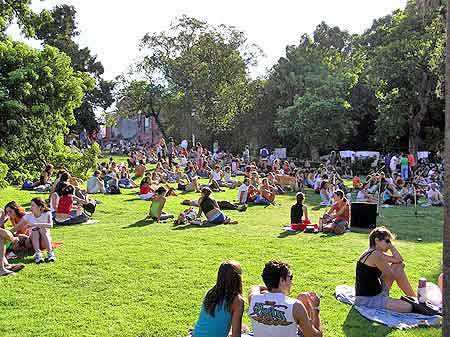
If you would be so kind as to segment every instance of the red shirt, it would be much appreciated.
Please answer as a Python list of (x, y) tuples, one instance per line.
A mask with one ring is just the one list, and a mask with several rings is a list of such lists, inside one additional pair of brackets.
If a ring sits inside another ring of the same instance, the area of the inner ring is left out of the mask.
[(415, 159), (413, 155), (411, 154), (409, 154), (408, 157), (408, 163), (410, 167), (416, 166), (415, 165)]
[(57, 213), (65, 214), (69, 214), (73, 206), (73, 196), (71, 195), (65, 195), (67, 196), (62, 196), (59, 200), (57, 209)]
[(147, 184), (142, 184), (144, 185), (140, 186), (140, 194), (146, 194), (150, 193), (150, 186)]
[(336, 202), (336, 203), (332, 205), (331, 209), (335, 210), (336, 214), (337, 213), (344, 207), (346, 207), (345, 211), (340, 215), (336, 216), (335, 220), (338, 221), (344, 220), (345, 221), (349, 222), (349, 215), (350, 217), (349, 211), (349, 207), (347, 203), (343, 201), (339, 202)]

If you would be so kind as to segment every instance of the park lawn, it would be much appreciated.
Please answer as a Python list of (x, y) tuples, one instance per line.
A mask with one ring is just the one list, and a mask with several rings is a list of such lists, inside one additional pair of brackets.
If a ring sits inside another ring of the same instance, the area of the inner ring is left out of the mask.
[[(0, 327), (0, 336), (14, 337), (39, 336), (133, 336), (184, 337), (197, 318), (203, 296), (215, 282), (218, 267), (223, 260), (232, 259), (240, 262), (244, 272), (244, 291), (246, 295), (251, 285), (262, 283), (260, 275), (265, 262), (271, 259), (281, 259), (289, 262), (295, 275), (293, 293), (315, 290), (321, 297), (321, 314), (326, 336), (368, 337), (373, 336), (440, 336), (441, 329), (426, 328), (403, 331), (393, 330), (369, 322), (348, 306), (337, 302), (334, 297), (335, 286), (339, 284), (354, 284), (355, 262), (367, 245), (367, 231), (362, 230), (339, 237), (310, 234), (285, 235), (280, 228), (289, 221), (289, 210), (294, 201), (294, 195), (278, 196), (276, 207), (253, 206), (244, 213), (227, 211), (228, 216), (240, 221), (238, 225), (205, 227), (183, 226), (177, 228), (171, 223), (152, 223), (143, 220), (149, 209), (149, 203), (138, 199), (134, 190), (123, 190), (121, 195), (97, 195), (97, 199), (102, 201), (94, 216), (98, 224), (54, 228), (52, 232), (53, 240), (65, 242), (63, 246), (56, 250), (57, 263), (36, 265), (31, 257), (24, 260), (26, 268), (15, 276), (0, 278), (2, 323)], [(412, 207), (382, 209), (377, 224), (388, 224), (398, 237), (397, 245), (406, 260), (408, 274), (414, 286), (421, 275), (435, 283), (441, 268), (443, 211), (438, 208), (420, 208), (417, 218)], [(31, 198), (40, 194), (23, 191), (10, 187), (0, 191), (0, 206), (13, 199), (28, 207)], [(179, 204), (181, 200), (199, 198), (197, 193), (188, 193), (168, 198), (166, 210), (176, 215), (186, 207)], [(312, 221), (317, 222), (324, 209), (317, 208), (319, 197), (308, 190), (306, 200)], [(231, 200), (236, 199), (237, 189), (212, 194), (218, 200)], [(392, 296), (401, 296), (397, 287), (392, 290)], [(249, 325), (249, 318), (244, 314), (245, 323)]]

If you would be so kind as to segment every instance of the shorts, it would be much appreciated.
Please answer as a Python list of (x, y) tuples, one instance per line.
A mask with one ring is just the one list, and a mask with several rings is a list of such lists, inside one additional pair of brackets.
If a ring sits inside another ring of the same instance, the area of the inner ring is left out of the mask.
[(346, 229), (348, 226), (348, 222), (344, 220), (335, 220), (334, 223), (335, 226), (344, 226)]
[(382, 280), (382, 292), (379, 294), (375, 296), (356, 296), (355, 299), (355, 305), (358, 306), (363, 306), (368, 308), (379, 309), (386, 309), (387, 303), (389, 299), (389, 291), (386, 286), (384, 282)]
[(222, 224), (224, 223), (226, 218), (223, 212), (218, 212), (214, 217), (208, 220), (209, 223), (214, 224)]

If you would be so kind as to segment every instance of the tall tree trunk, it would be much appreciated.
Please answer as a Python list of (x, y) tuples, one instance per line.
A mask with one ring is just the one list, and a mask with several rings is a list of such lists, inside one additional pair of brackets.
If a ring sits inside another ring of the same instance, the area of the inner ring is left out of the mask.
[(414, 156), (417, 160), (417, 153), (419, 149), (419, 143), (421, 142), (420, 133), (420, 122), (417, 121), (417, 118), (410, 118), (409, 121), (409, 152), (414, 155)]
[(444, 224), (443, 247), (443, 268), (444, 276), (443, 299), (444, 303), (443, 316), (443, 337), (450, 337), (450, 19), (450, 2), (449, 0), (447, 10), (447, 31), (446, 54), (446, 114), (445, 119), (446, 123), (445, 130), (445, 153), (444, 157), (445, 161), (445, 187)]
[(313, 161), (319, 161), (320, 157), (319, 155), (319, 151), (318, 147), (314, 145), (310, 145), (310, 154)]

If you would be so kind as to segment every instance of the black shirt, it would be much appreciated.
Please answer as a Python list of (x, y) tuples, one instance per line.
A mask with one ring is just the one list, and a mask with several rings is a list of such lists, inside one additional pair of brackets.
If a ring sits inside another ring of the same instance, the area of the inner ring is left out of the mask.
[(291, 208), (291, 224), (299, 224), (302, 222), (303, 212), (303, 204), (301, 204), (295, 203)]
[(357, 261), (356, 271), (356, 275), (355, 290), (356, 296), (375, 296), (381, 293), (383, 289), (381, 278), (382, 274), (381, 270), (376, 267), (372, 267), (364, 263), (367, 259), (373, 252), (373, 250), (364, 255), (361, 260)]

